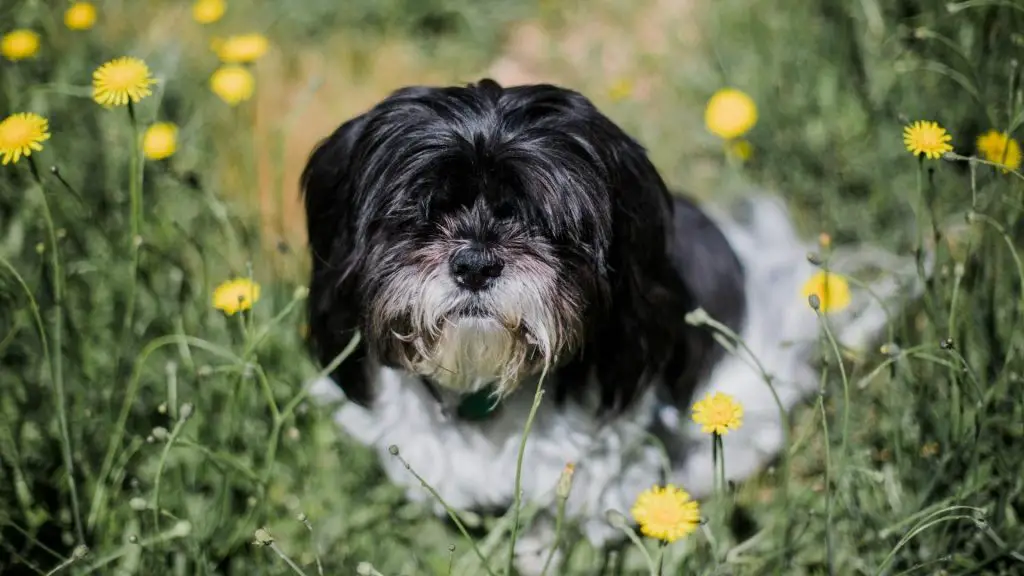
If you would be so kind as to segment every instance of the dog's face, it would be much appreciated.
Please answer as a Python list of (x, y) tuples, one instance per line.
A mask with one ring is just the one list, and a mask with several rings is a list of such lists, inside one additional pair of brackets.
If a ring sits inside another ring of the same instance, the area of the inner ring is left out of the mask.
[[(487, 80), (469, 87), (404, 89), (394, 93), (367, 113), (344, 124), (315, 150), (303, 175), (314, 272), (311, 284), (311, 332), (322, 361), (329, 362), (356, 329), (362, 331), (368, 360), (420, 374), (440, 386), (466, 393), (491, 384), (506, 393), (528, 376), (556, 364), (584, 366), (585, 351), (600, 356), (612, 346), (640, 381), (643, 373), (666, 361), (661, 345), (645, 324), (656, 306), (676, 307), (665, 255), (667, 219), (671, 216), (667, 191), (640, 147), (577, 93), (550, 86), (503, 88)], [(356, 402), (369, 399), (363, 373), (350, 369), (334, 376)]]
[[(597, 258), (606, 243), (608, 206), (594, 203), (581, 192), (601, 185), (602, 179), (593, 161), (573, 149), (571, 137), (535, 126), (522, 128), (515, 136), (487, 134), (486, 118), (470, 118), (462, 133), (423, 109), (419, 126), (411, 125), (411, 145), (371, 147), (366, 160), (396, 165), (393, 173), (359, 204), (365, 227), (360, 230), (373, 243), (359, 264), (366, 309), (365, 329), (374, 349), (383, 360), (429, 378), (433, 382), (461, 393), (497, 383), (499, 393), (511, 390), (522, 378), (574, 353), (581, 340), (584, 313), (597, 296), (594, 289), (603, 283)], [(538, 164), (543, 155), (562, 158), (558, 166)]]

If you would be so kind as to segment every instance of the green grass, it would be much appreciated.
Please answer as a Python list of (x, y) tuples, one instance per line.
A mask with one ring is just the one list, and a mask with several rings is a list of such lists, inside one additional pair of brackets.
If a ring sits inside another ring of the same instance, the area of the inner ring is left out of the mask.
[[(448, 0), (335, 3), (313, 0), (287, 10), (278, 2), (255, 2), (261, 10), (231, 8), (223, 21), (205, 29), (191, 21), (184, 3), (102, 1), (97, 29), (72, 33), (63, 29), (58, 2), (20, 0), (0, 4), (0, 33), (28, 26), (44, 36), (39, 56), (16, 64), (0, 60), (0, 116), (31, 110), (49, 118), (53, 136), (33, 158), (40, 171), (38, 184), (25, 160), (0, 168), (0, 258), (0, 344), (0, 572), (99, 574), (297, 574), (353, 574), (364, 561), (384, 575), (425, 574), (477, 573), (476, 554), (464, 537), (388, 484), (371, 453), (340, 435), (324, 409), (303, 400), (302, 384), (316, 373), (302, 343), (303, 249), (284, 215), (295, 200), (290, 131), (311, 124), (315, 137), (423, 63), (422, 77), (460, 83), (482, 73), (501, 49), (510, 22), (538, 15), (552, 38), (570, 37), (592, 19), (622, 23), (654, 4), (606, 0), (581, 6)], [(696, 2), (697, 45), (670, 34), (663, 52), (637, 50), (626, 80), (652, 82), (650, 93), (613, 102), (606, 90), (622, 74), (584, 66), (554, 44), (544, 59), (560, 80), (583, 90), (647, 145), (669, 182), (708, 200), (740, 193), (754, 184), (784, 192), (808, 233), (829, 232), (835, 243), (872, 242), (912, 254), (921, 234), (938, 243), (936, 273), (921, 301), (893, 322), (895, 353), (841, 351), (851, 400), (847, 406), (835, 352), (823, 335), (823, 390), (794, 414), (789, 478), (779, 466), (739, 487), (725, 503), (706, 502), (707, 529), (665, 550), (664, 574), (1024, 574), (1024, 377), (1020, 248), (1024, 179), (975, 162), (917, 161), (902, 148), (905, 120), (937, 120), (953, 134), (957, 154), (971, 156), (977, 135), (993, 127), (1021, 138), (1024, 9), (1012, 1), (828, 0), (795, 11), (790, 0)], [(122, 53), (143, 56), (163, 82), (136, 109), (139, 126), (168, 119), (181, 126), (179, 150), (170, 160), (132, 165), (133, 129), (127, 109), (103, 110), (88, 98), (91, 71)], [(257, 94), (298, 86), (268, 115), (252, 101), (231, 109), (208, 92), (206, 79), (217, 64), (206, 48), (212, 35), (263, 30), (277, 48), (259, 68)], [(761, 117), (749, 136), (755, 155), (745, 165), (727, 161), (700, 123), (703, 102), (725, 84), (752, 94)], [(632, 543), (606, 554), (571, 540), (569, 574), (646, 574), (647, 562)], [(209, 306), (212, 289), (230, 277), (251, 275), (264, 287), (253, 313), (228, 317)], [(496, 573), (505, 570), (508, 518), (462, 518)], [(398, 42), (416, 53), (389, 77), (374, 57)], [(345, 76), (314, 78), (302, 64), (315, 53)], [(130, 215), (134, 189), (141, 208), (137, 244)], [(322, 79), (330, 93), (320, 101), (313, 93)], [(85, 540), (90, 552), (80, 559), (73, 550)], [(854, 425), (843, 435), (845, 412)]]

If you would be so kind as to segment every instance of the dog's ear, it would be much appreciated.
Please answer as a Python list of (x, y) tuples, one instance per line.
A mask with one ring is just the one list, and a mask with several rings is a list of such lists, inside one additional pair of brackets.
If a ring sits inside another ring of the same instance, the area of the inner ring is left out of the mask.
[[(359, 292), (359, 267), (362, 245), (355, 236), (356, 212), (353, 183), (350, 167), (354, 146), (365, 121), (362, 115), (343, 124), (315, 147), (303, 171), (300, 182), (304, 197), (309, 245), (312, 259), (312, 268), (308, 306), (309, 344), (322, 366), (327, 366), (344, 349), (361, 325), (362, 304)], [(364, 366), (365, 345), (360, 343), (359, 348), (330, 375), (342, 389), (350, 400), (365, 406), (371, 399), (370, 383)]]
[(661, 382), (677, 401), (686, 402), (697, 383), (696, 362), (710, 345), (710, 338), (684, 323), (684, 315), (696, 307), (694, 296), (671, 260), (673, 203), (665, 184), (640, 145), (621, 132), (606, 157), (611, 187), (612, 215), (611, 239), (604, 257), (608, 283), (603, 305), (591, 315), (593, 320), (586, 341), (580, 375), (590, 372), (600, 387), (602, 408), (617, 411), (631, 404), (652, 383)]

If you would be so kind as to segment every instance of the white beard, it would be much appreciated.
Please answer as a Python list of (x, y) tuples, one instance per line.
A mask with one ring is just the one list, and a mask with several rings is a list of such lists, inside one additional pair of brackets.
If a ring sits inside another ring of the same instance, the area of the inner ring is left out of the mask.
[[(394, 334), (395, 338), (407, 344), (406, 357), (399, 359), (408, 371), (428, 378), (443, 388), (460, 393), (471, 393), (493, 384), (499, 398), (515, 390), (523, 380), (539, 373), (561, 354), (572, 349), (578, 339), (579, 319), (559, 314), (559, 310), (577, 311), (580, 307), (570, 294), (556, 289), (557, 270), (540, 259), (523, 257), (507, 261), (503, 274), (486, 290), (474, 293), (460, 288), (447, 271), (447, 248), (432, 246), (430, 257), (435, 252), (445, 253), (445, 258), (426, 257), (419, 264), (402, 267), (373, 301), (372, 313), (378, 324), (375, 329), (385, 329), (397, 318), (407, 318), (411, 328), (408, 334)], [(480, 315), (461, 314), (470, 304)]]
[(522, 372), (528, 351), (517, 339), (515, 335), (494, 319), (477, 317), (463, 317), (452, 320), (446, 320), (431, 350), (423, 349), (412, 364), (412, 371), (428, 378), (442, 387), (460, 393), (471, 393), (497, 382), (499, 396), (511, 390)]

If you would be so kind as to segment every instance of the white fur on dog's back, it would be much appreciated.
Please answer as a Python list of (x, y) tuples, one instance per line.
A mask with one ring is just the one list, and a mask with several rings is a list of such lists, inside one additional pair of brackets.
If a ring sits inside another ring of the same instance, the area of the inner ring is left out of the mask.
[[(550, 506), (557, 479), (567, 461), (577, 465), (567, 512), (581, 521), (585, 535), (596, 545), (618, 535), (604, 520), (608, 508), (627, 513), (637, 494), (658, 482), (663, 458), (647, 433), (654, 417), (675, 428), (687, 456), (671, 465), (670, 480), (699, 498), (710, 494), (714, 483), (710, 441), (690, 419), (689, 409), (655, 405), (654, 394), (648, 394), (618, 419), (600, 426), (587, 408), (572, 404), (560, 409), (549, 400), (543, 403), (531, 432), (523, 464), (523, 499)], [(508, 505), (512, 501), (516, 462), (522, 430), (531, 404), (534, 383), (526, 383), (505, 400), (502, 410), (485, 423), (450, 421), (416, 377), (383, 367), (376, 375), (376, 398), (372, 410), (346, 403), (336, 412), (336, 420), (352, 437), (375, 448), (391, 481), (407, 487), (409, 497), (418, 501), (431, 498), (406, 469), (388, 453), (388, 445), (395, 444), (414, 469), (455, 508), (466, 509)], [(740, 220), (724, 215), (715, 218), (742, 262), (746, 275), (747, 316), (740, 335), (773, 378), (775, 389), (787, 412), (819, 386), (813, 364), (818, 344), (820, 324), (800, 289), (817, 270), (806, 258), (816, 245), (800, 240), (782, 203), (762, 196), (747, 201), (746, 217)], [(711, 391), (732, 394), (744, 407), (744, 425), (724, 438), (727, 479), (740, 482), (754, 473), (781, 450), (784, 435), (778, 409), (762, 376), (741, 358), (725, 355), (698, 391), (694, 401)], [(856, 275), (865, 265), (887, 269), (870, 288), (895, 310), (899, 301), (921, 293), (912, 260), (870, 247), (836, 251), (830, 267), (837, 272)], [(887, 320), (882, 305), (854, 287), (850, 309), (828, 317), (840, 344), (861, 349), (879, 336)], [(540, 523), (520, 541), (520, 568), (527, 574), (536, 572), (550, 543), (550, 526)], [(314, 395), (325, 400), (342, 396), (338, 388), (327, 379), (314, 385)]]
[[(761, 197), (747, 200), (747, 223), (720, 217), (716, 219), (744, 266), (746, 277), (747, 317), (740, 336), (771, 378), (779, 400), (787, 413), (800, 401), (815, 393), (820, 383), (812, 362), (820, 345), (820, 322), (801, 291), (809, 278), (819, 270), (806, 258), (819, 247), (798, 237), (786, 208), (776, 199)], [(749, 357), (728, 356), (716, 366), (706, 383), (697, 392), (694, 402), (708, 393), (721, 392), (734, 396), (744, 407), (744, 426), (723, 437), (727, 478), (738, 482), (752, 474), (778, 453), (785, 438), (778, 407), (762, 375), (752, 367)], [(900, 297), (915, 297), (922, 290), (912, 258), (899, 258), (883, 250), (863, 247), (852, 250), (836, 249), (828, 265), (834, 273), (854, 276), (872, 266), (881, 279), (871, 284), (872, 290), (894, 310)], [(851, 286), (852, 302), (848, 309), (828, 314), (828, 320), (841, 346), (862, 350), (879, 336), (888, 322), (884, 307), (866, 292)], [(685, 422), (680, 431), (696, 448), (674, 472), (672, 479), (700, 498), (713, 490), (713, 468), (710, 442), (686, 414), (675, 415), (670, 408), (664, 420)]]

